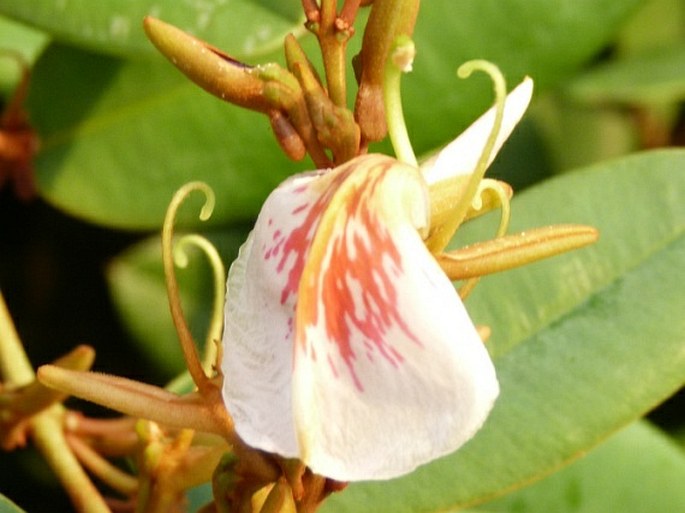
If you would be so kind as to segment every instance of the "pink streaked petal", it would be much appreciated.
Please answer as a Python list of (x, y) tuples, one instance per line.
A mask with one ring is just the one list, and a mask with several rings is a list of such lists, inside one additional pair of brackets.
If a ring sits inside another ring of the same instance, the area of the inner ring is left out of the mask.
[(292, 373), (294, 316), (299, 280), (319, 218), (335, 186), (335, 172), (331, 171), (302, 174), (287, 180), (269, 196), (259, 216), (254, 229), (229, 271), (224, 333), (222, 370), (225, 376), (223, 391), (224, 401), (235, 422), (237, 433), (251, 446), (290, 457), (298, 456), (290, 398)]
[[(471, 174), (475, 169), (486, 141), (492, 129), (495, 116), (494, 106), (479, 118), (454, 140), (436, 154), (421, 164), (421, 169), (427, 182), (431, 184), (452, 177)], [(502, 126), (488, 164), (493, 160), (524, 114), (532, 98), (533, 82), (531, 78), (525, 78), (518, 86), (509, 93), (506, 99)]]
[(300, 456), (315, 472), (343, 481), (391, 478), (411, 471), (419, 465), (455, 450), (473, 435), (484, 421), (497, 395), (498, 385), (491, 361), (453, 286), (423, 244), (420, 233), (428, 223), (426, 186), (417, 170), (384, 157), (370, 156), (355, 160), (356, 170), (340, 186), (322, 218), (302, 276), (297, 310), (296, 349), (292, 399)]

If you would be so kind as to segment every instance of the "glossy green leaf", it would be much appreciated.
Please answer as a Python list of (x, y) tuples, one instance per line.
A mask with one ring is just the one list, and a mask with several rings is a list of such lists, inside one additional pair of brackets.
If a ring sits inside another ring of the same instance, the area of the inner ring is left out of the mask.
[(25, 513), (23, 509), (20, 508), (10, 500), (4, 496), (5, 495), (0, 494), (0, 513)]
[(48, 39), (46, 35), (5, 18), (0, 17), (0, 93), (12, 92), (21, 75), (21, 70), (13, 57), (7, 57), (7, 52), (17, 52), (25, 61), (28, 66), (32, 64), (38, 54), (44, 47), (47, 43)]
[(302, 23), (301, 6), (298, 0), (280, 0), (276, 3), (265, 0), (232, 0), (228, 2), (219, 0), (197, 1), (157, 0), (98, 0), (96, 5), (90, 0), (4, 0), (0, 4), (0, 13), (18, 19), (52, 34), (56, 39), (86, 48), (117, 55), (152, 55), (156, 52), (146, 39), (141, 26), (143, 18), (148, 14), (176, 25), (186, 31), (230, 49), (233, 54), (240, 57), (246, 57), (264, 54), (279, 46), (287, 33), (298, 30)]
[[(161, 258), (161, 243), (159, 237), (153, 237), (130, 248), (111, 262), (107, 270), (107, 278), (114, 303), (125, 325), (136, 341), (141, 352), (156, 369), (170, 378), (180, 373), (185, 367), (180, 348), (169, 310)], [(187, 268), (176, 268), (185, 315), (195, 339), (200, 344), (205, 340), (213, 298), (213, 284), (211, 271), (204, 255), (198, 250), (192, 250)], [(221, 255), (226, 266), (237, 256), (238, 249), (246, 237), (246, 232), (240, 230), (208, 235)]]
[(297, 165), (287, 160), (274, 142), (266, 118), (221, 102), (190, 83), (167, 62), (127, 62), (112, 58), (103, 58), (67, 47), (51, 46), (35, 68), (29, 104), (32, 118), (42, 137), (42, 150), (36, 160), (39, 190), (48, 200), (71, 214), (102, 224), (134, 228), (159, 228), (170, 199), (180, 186), (192, 180), (204, 180), (215, 190), (218, 201), (211, 223), (252, 217), (266, 195), (282, 180), (297, 169)]
[[(356, 484), (330, 499), (323, 512), (439, 512), (480, 503), (543, 477), (596, 446), (614, 432), (633, 421), (680, 388), (685, 380), (685, 296), (681, 287), (685, 280), (685, 151), (663, 151), (634, 156), (561, 176), (523, 192), (513, 203), (513, 231), (553, 223), (579, 222), (598, 226), (602, 238), (594, 246), (483, 280), (466, 304), (476, 323), (490, 325), (494, 331), (488, 345), (495, 360), (502, 392), (488, 421), (478, 435), (457, 453), (423, 467), (407, 477), (388, 482)], [(462, 241), (487, 237), (493, 224), (484, 218), (461, 230)]]
[(418, 152), (427, 151), (445, 143), (492, 103), (492, 89), (489, 79), (482, 76), (460, 81), (456, 76), (456, 68), (464, 62), (473, 59), (487, 59), (500, 66), (512, 88), (527, 74), (534, 79), (538, 91), (565, 81), (578, 67), (603, 47), (642, 0), (582, 0), (573, 2), (538, 0), (432, 0), (422, 4), (415, 32), (417, 51), (413, 72), (403, 79), (403, 101), (411, 138)]
[(677, 43), (685, 38), (685, 4), (680, 0), (644, 0), (638, 10), (624, 26), (618, 35), (615, 43), (618, 55), (633, 55), (647, 51), (665, 47)]
[[(131, 228), (158, 228), (168, 199), (181, 184), (194, 179), (206, 180), (216, 190), (221, 207), (213, 218), (216, 223), (253, 216), (270, 190), (287, 175), (312, 165), (286, 162), (272, 137), (266, 119), (221, 103), (186, 80), (161, 57), (151, 62), (126, 62), (94, 56), (63, 47), (52, 47), (37, 65), (29, 108), (43, 140), (43, 149), (36, 163), (41, 193), (47, 200), (74, 215), (102, 224)], [(418, 53), (415, 70), (403, 83), (405, 111), (417, 151), (423, 152), (449, 140), (491, 102), (491, 84), (483, 77), (460, 82), (453, 73), (461, 62), (474, 57), (486, 57), (501, 65), (512, 83), (528, 72), (543, 86), (556, 83), (604, 44), (639, 0), (584, 0), (579, 2), (514, 0), (463, 1), (435, 0), (423, 3), (416, 34)], [(234, 48), (208, 36), (209, 41), (233, 52)], [(278, 59), (274, 54), (263, 61)]]
[(534, 485), (484, 505), (479, 511), (491, 513), (603, 513), (613, 511), (624, 513), (668, 512), (685, 511), (685, 453), (668, 437), (657, 429), (644, 422), (638, 422), (615, 435), (585, 457)]
[(529, 113), (529, 117), (539, 129), (545, 142), (554, 172), (566, 171), (609, 159), (626, 155), (639, 149), (639, 137), (634, 115), (624, 110), (589, 106), (585, 103), (574, 101), (561, 94), (548, 94), (538, 100)]
[(584, 74), (569, 84), (568, 93), (574, 99), (585, 102), (618, 102), (632, 104), (660, 104), (682, 100), (685, 96), (685, 44), (657, 49), (643, 54), (629, 56), (611, 61)]

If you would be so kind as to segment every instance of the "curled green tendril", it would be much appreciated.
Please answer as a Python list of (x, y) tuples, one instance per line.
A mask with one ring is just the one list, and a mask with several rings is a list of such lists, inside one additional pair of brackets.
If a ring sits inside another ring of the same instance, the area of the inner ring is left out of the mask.
[(181, 187), (174, 195), (167, 210), (162, 231), (162, 253), (168, 298), (172, 317), (181, 346), (186, 364), (191, 377), (201, 394), (210, 392), (212, 385), (198, 357), (196, 346), (184, 315), (182, 309), (177, 279), (175, 274), (173, 248), (173, 230), (178, 209), (185, 199), (194, 191), (202, 191), (205, 196), (205, 202), (199, 214), (199, 219), (205, 221), (210, 217), (214, 207), (215, 199), (214, 193), (208, 185), (202, 182), (191, 182)]
[(408, 36), (399, 36), (395, 41), (389, 53), (385, 68), (383, 88), (385, 113), (389, 136), (398, 160), (418, 168), (418, 163), (409, 138), (403, 114), (401, 99), (401, 73), (410, 71), (415, 53), (415, 44)]
[(450, 216), (450, 220), (441, 227), (439, 233), (435, 235), (429, 246), (430, 252), (439, 253), (445, 248), (464, 219), (477, 193), (488, 166), (489, 161), (493, 153), (502, 124), (506, 99), (506, 85), (503, 75), (495, 65), (487, 61), (481, 60), (473, 60), (465, 63), (459, 67), (457, 73), (460, 78), (469, 78), (474, 71), (482, 71), (489, 75), (492, 79), (495, 96), (495, 116), (494, 123), (482, 150), (474, 171), (470, 176), (462, 196)]
[(492, 180), (485, 180), (480, 183), (475, 197), (471, 205), (477, 210), (481, 210), (478, 204), (482, 204), (482, 195), (487, 191), (492, 191), (497, 197), (501, 212), (500, 223), (495, 237), (500, 237), (505, 235), (508, 229), (511, 214), (511, 210), (509, 197), (500, 184)]
[[(488, 190), (494, 192), (498, 199), (501, 209), (500, 223), (495, 237), (499, 238), (505, 235), (508, 230), (511, 213), (510, 201), (507, 194), (500, 185), (487, 180), (480, 183), (477, 191), (476, 196), (472, 202), (472, 206), (476, 207), (476, 202), (482, 203), (481, 197), (484, 192)], [(462, 300), (465, 300), (475, 287), (479, 281), (481, 277), (475, 277), (467, 280), (458, 290), (459, 295)]]
[(179, 239), (174, 249), (174, 259), (177, 266), (181, 268), (186, 268), (188, 264), (188, 246), (193, 246), (200, 249), (205, 255), (212, 269), (214, 294), (212, 311), (206, 339), (202, 364), (206, 373), (211, 373), (213, 367), (217, 361), (217, 344), (221, 339), (223, 327), (223, 307), (225, 302), (226, 280), (225, 268), (216, 247), (206, 238), (197, 234), (190, 234)]
[(474, 71), (481, 71), (489, 75), (493, 83), (493, 87), (495, 96), (495, 117), (492, 129), (487, 139), (482, 151), (475, 169), (470, 179), (464, 195), (463, 209), (465, 214), (467, 209), (477, 192), (480, 183), (483, 178), (488, 166), (488, 163), (492, 154), (502, 125), (506, 95), (506, 83), (500, 70), (493, 64), (487, 61), (481, 60), (472, 60), (461, 65), (457, 71), (458, 76), (463, 79), (469, 78)]

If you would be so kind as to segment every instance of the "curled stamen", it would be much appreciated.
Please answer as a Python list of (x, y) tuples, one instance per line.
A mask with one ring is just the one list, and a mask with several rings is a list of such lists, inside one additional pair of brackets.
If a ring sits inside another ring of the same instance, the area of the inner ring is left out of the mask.
[(418, 168), (418, 163), (409, 138), (403, 114), (401, 99), (400, 85), (402, 73), (411, 71), (413, 61), (415, 54), (415, 44), (408, 36), (399, 36), (395, 41), (391, 49), (385, 67), (383, 87), (385, 113), (389, 136), (398, 160)]
[(205, 342), (204, 355), (202, 362), (205, 373), (211, 374), (217, 362), (217, 343), (222, 338), (223, 320), (223, 311), (226, 289), (225, 285), (226, 275), (222, 260), (215, 246), (206, 238), (197, 234), (190, 234), (179, 239), (174, 250), (174, 259), (177, 266), (181, 268), (186, 268), (188, 264), (187, 246), (194, 246), (202, 250), (209, 262), (213, 275), (213, 306), (207, 336)]
[(472, 202), (472, 208), (475, 210), (481, 210), (483, 203), (484, 195), (494, 195), (498, 206), (501, 208), (500, 224), (496, 233), (496, 237), (500, 237), (506, 234), (509, 225), (511, 214), (509, 191), (502, 186), (501, 183), (494, 180), (484, 179), (479, 185), (477, 193)]
[(192, 182), (185, 185), (178, 190), (170, 202), (164, 221), (162, 233), (162, 252), (167, 291), (171, 313), (189, 373), (201, 394), (207, 394), (213, 386), (204, 370), (197, 353), (196, 346), (183, 313), (174, 266), (173, 249), (172, 239), (175, 220), (178, 209), (187, 196), (195, 190), (201, 190), (205, 195), (206, 199), (199, 216), (200, 220), (206, 221), (210, 217), (214, 207), (214, 194), (209, 186), (201, 182)]
[(434, 253), (438, 253), (445, 248), (464, 219), (478, 191), (479, 185), (487, 169), (489, 161), (495, 147), (498, 135), (501, 129), (506, 98), (506, 84), (503, 76), (499, 69), (491, 63), (483, 60), (475, 60), (464, 63), (457, 71), (459, 78), (467, 78), (475, 71), (482, 71), (488, 74), (492, 79), (495, 96), (495, 116), (492, 128), (483, 148), (475, 168), (469, 177), (463, 193), (450, 216), (449, 221), (443, 224), (436, 233), (432, 235), (428, 248)]
[[(479, 185), (478, 189), (471, 206), (476, 210), (480, 210), (483, 203), (483, 195), (489, 193), (494, 194), (501, 208), (500, 224), (496, 233), (496, 238), (504, 237), (508, 229), (511, 213), (510, 201), (508, 193), (498, 182), (490, 180), (482, 180)], [(462, 300), (465, 300), (475, 287), (480, 279), (480, 277), (474, 277), (469, 279), (459, 288), (458, 293)]]

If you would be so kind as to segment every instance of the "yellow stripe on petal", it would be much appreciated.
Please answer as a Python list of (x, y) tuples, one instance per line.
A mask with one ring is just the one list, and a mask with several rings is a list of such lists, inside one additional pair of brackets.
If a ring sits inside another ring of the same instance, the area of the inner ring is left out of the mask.
[[(336, 344), (338, 354), (344, 363), (342, 369), (338, 361), (329, 361), (332, 374), (348, 373), (358, 389), (363, 389), (363, 384), (356, 375), (354, 369), (355, 350), (351, 346), (352, 331), (360, 331), (371, 344), (365, 349), (367, 353), (374, 353), (394, 364), (403, 358), (385, 342), (384, 331), (391, 323), (399, 325), (409, 337), (418, 340), (397, 310), (397, 292), (393, 276), (403, 272), (401, 255), (391, 235), (392, 225), (407, 224), (417, 231), (428, 225), (427, 192), (417, 169), (380, 155), (369, 155), (355, 159), (341, 168), (340, 176), (344, 178), (321, 219), (299, 284), (296, 343), (312, 357), (316, 359), (316, 349), (306, 338), (307, 327), (319, 324), (323, 326), (328, 339)], [(407, 190), (416, 196), (407, 198)]]
[(300, 458), (317, 473), (342, 481), (391, 478), (408, 472), (420, 465), (456, 449), (474, 434), (485, 419), (499, 390), (492, 363), (450, 280), (445, 275), (423, 243), (422, 234), (429, 222), (427, 188), (418, 170), (383, 156), (363, 156), (338, 169), (343, 179), (320, 220), (301, 278), (298, 295), (292, 402)]

